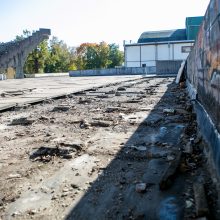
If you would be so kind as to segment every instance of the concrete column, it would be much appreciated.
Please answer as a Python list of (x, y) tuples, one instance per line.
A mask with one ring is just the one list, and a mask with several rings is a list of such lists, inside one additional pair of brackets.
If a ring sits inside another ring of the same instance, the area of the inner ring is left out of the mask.
[(6, 80), (6, 72), (5, 68), (1, 67), (0, 68), (0, 82), (2, 80)]
[(24, 65), (24, 61), (23, 57), (21, 53), (19, 53), (18, 55), (17, 53), (16, 64), (16, 74), (15, 78), (17, 79), (21, 79), (24, 78), (24, 74), (23, 69)]
[(158, 58), (158, 46), (159, 45), (155, 44), (155, 59), (157, 62)]
[(141, 49), (142, 49), (140, 44), (140, 68), (141, 66), (142, 68), (141, 62), (142, 64), (142, 50)]

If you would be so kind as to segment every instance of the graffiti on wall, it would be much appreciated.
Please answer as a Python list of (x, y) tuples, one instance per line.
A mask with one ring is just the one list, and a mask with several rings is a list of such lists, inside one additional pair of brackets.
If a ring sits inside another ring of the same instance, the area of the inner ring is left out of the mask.
[(188, 77), (190, 81), (194, 86), (197, 89), (199, 101), (203, 104), (216, 126), (220, 133), (220, 68), (220, 0), (211, 0), (206, 13), (195, 43), (194, 49), (189, 56), (187, 61), (187, 65), (188, 71), (187, 70)]

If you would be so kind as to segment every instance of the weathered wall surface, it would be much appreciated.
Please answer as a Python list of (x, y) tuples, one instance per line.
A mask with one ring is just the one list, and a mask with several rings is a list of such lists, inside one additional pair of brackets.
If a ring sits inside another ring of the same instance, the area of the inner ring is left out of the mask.
[(183, 61), (177, 61), (179, 60), (175, 61), (166, 60), (162, 61), (156, 61), (156, 73), (159, 74), (177, 74), (182, 62)]
[[(16, 71), (16, 78), (24, 78), (23, 67), (27, 57), (30, 52), (37, 47), (38, 44), (42, 41), (49, 38), (50, 33), (50, 29), (42, 29), (42, 28), (32, 34), (32, 35), (20, 41), (13, 41), (6, 43), (4, 43), (0, 44), (0, 74), (8, 72), (6, 70), (10, 67), (14, 68)], [(8, 77), (8, 78), (12, 77), (12, 74)]]
[(102, 69), (86, 70), (82, 70), (70, 71), (69, 76), (73, 77), (76, 76), (104, 76), (121, 75), (139, 75), (146, 74), (150, 72), (150, 69), (146, 67), (128, 67), (124, 68), (120, 68), (104, 69)]
[(220, 0), (211, 0), (205, 15), (205, 17), (196, 40), (195, 45), (187, 60), (187, 67), (188, 89), (194, 94), (195, 104), (195, 110), (197, 114), (197, 121), (204, 138), (209, 146), (205, 149), (211, 169), (215, 169), (220, 179)]
[(178, 71), (180, 67), (180, 65), (182, 61), (157, 61), (157, 63), (155, 67), (125, 67), (121, 68), (103, 69), (99, 69), (81, 70), (71, 71), (69, 72), (69, 76), (73, 77), (78, 76), (105, 76), (124, 75), (140, 75), (153, 74), (160, 75), (173, 74), (177, 74)]
[(211, 0), (206, 13), (205, 18), (201, 26), (194, 48), (190, 54), (187, 61), (187, 71), (188, 79), (192, 85), (196, 88), (198, 95), (198, 99), (202, 104), (208, 113), (217, 128), (218, 132), (220, 132), (220, 0)]

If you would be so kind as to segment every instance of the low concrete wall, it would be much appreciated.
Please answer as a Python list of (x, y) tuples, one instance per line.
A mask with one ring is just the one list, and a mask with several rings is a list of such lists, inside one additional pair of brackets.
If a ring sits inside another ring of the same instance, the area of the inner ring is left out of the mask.
[(192, 85), (196, 88), (198, 95), (198, 99), (204, 106), (208, 113), (212, 119), (219, 132), (220, 132), (220, 51), (220, 4), (219, 0), (211, 0), (205, 16), (204, 22), (202, 24), (193, 50), (190, 54), (187, 61), (187, 65), (188, 79)]
[(124, 68), (120, 68), (104, 69), (84, 70), (80, 70), (72, 71), (69, 72), (69, 76), (73, 77), (82, 76), (104, 76), (121, 75), (143, 75), (148, 73), (149, 71), (147, 67), (139, 68), (141, 67), (128, 67)]
[(160, 75), (173, 74), (177, 74), (181, 64), (182, 60), (180, 61), (157, 61), (157, 62), (156, 66), (146, 67), (124, 67), (120, 68), (102, 69), (82, 70), (70, 71), (69, 74), (71, 77), (88, 76), (103, 76), (122, 75), (137, 75), (156, 74)]
[(5, 74), (0, 74), (0, 82), (2, 80), (6, 80), (7, 79)]
[(40, 73), (38, 74), (25, 74), (25, 78), (37, 78), (50, 77), (54, 77), (65, 76), (69, 76), (69, 73)]
[(196, 108), (198, 115), (198, 121), (203, 132), (204, 136), (211, 147), (214, 161), (219, 174), (220, 174), (220, 105), (220, 0), (211, 0), (207, 10), (196, 41), (194, 47), (187, 60), (187, 74), (188, 84), (194, 88), (196, 95), (194, 95), (200, 104), (201, 104), (202, 108)]
[(209, 145), (209, 148), (206, 148), (205, 151), (206, 154), (209, 159), (209, 163), (211, 164), (211, 168), (214, 168), (220, 176), (220, 135), (213, 123), (213, 122), (209, 115), (204, 108), (199, 102), (195, 101), (195, 110), (197, 114), (197, 121), (204, 138)]
[(182, 62), (184, 61), (180, 60), (177, 60), (173, 61), (169, 60), (165, 60), (163, 61), (156, 61), (156, 73), (159, 74), (177, 74)]

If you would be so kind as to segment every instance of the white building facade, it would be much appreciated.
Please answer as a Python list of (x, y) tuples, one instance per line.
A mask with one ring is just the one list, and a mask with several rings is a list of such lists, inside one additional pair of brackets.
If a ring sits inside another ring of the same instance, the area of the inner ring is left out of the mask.
[(203, 18), (202, 16), (197, 17), (186, 17), (186, 28), (184, 29), (167, 30), (157, 31), (153, 31), (143, 32), (139, 38), (137, 43), (124, 44), (125, 67), (147, 67), (147, 69), (152, 70), (158, 72), (176, 72), (180, 65), (182, 61), (186, 59), (190, 52), (192, 48), (194, 43)]
[(124, 44), (125, 66), (128, 67), (156, 67), (156, 61), (181, 61), (186, 59), (193, 45), (194, 41), (190, 40), (186, 40), (184, 41), (153, 42), (146, 43), (128, 44)]

